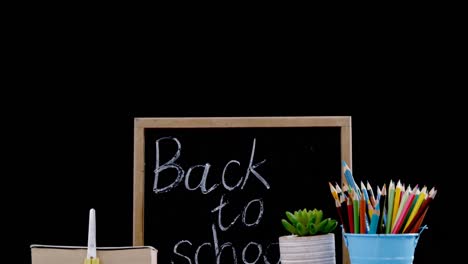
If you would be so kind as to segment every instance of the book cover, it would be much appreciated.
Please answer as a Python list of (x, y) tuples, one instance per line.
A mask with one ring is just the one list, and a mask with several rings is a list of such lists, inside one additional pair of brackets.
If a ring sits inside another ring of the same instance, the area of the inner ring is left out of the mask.
[[(100, 260), (100, 264), (157, 264), (157, 250), (150, 246), (142, 246), (138, 247), (97, 247), (97, 256)], [(87, 247), (64, 246), (44, 245), (31, 245), (32, 264), (83, 264), (87, 254)]]

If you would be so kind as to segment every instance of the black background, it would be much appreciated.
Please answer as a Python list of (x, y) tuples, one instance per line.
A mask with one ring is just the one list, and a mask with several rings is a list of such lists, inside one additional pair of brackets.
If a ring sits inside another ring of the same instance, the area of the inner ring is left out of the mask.
[(466, 150), (465, 119), (466, 97), (459, 94), (465, 83), (463, 30), (458, 29), (463, 17), (440, 6), (418, 5), (417, 8), (382, 8), (369, 12), (347, 12), (351, 15), (335, 21), (340, 16), (320, 18), (307, 10), (307, 15), (293, 13), (293, 20), (281, 13), (267, 12), (270, 17), (225, 17), (225, 21), (200, 18), (187, 20), (184, 13), (155, 22), (153, 8), (148, 16), (136, 12), (131, 16), (128, 6), (114, 12), (109, 5), (101, 10), (85, 6), (82, 13), (78, 6), (68, 9), (22, 7), (12, 11), (5, 31), (5, 63), (0, 101), (3, 142), (2, 184), (5, 204), (4, 233), (13, 233), (14, 248), (21, 251), (13, 256), (30, 263), (30, 243), (72, 245), (85, 245), (89, 207), (97, 208), (98, 244), (102, 246), (131, 245), (132, 207), (133, 117), (350, 115), (353, 119), (353, 169), (356, 179), (371, 179), (377, 185), (394, 178), (438, 187), (438, 195), (427, 216), (428, 229), (424, 232), (416, 251), (415, 263), (439, 263), (459, 258), (463, 250), (441, 251), (444, 246), (459, 247), (458, 240), (466, 225), (456, 209), (462, 202), (465, 182), (464, 154)]
[[(129, 92), (130, 98), (116, 100), (106, 97), (80, 98), (76, 101), (53, 101), (48, 104), (34, 104), (34, 113), (26, 117), (18, 115), (11, 121), (14, 138), (18, 138), (11, 153), (16, 160), (13, 180), (18, 186), (15, 198), (22, 197), (14, 203), (15, 212), (24, 216), (11, 221), (15, 224), (20, 224), (22, 254), (25, 264), (30, 261), (29, 244), (86, 245), (89, 207), (97, 210), (98, 233), (97, 238), (98, 246), (123, 246), (132, 244), (132, 215), (133, 117), (227, 116), (297, 116), (352, 115), (353, 151), (353, 170), (356, 180), (367, 180), (380, 185), (392, 179), (401, 179), (413, 186), (417, 184), (437, 187), (439, 191), (425, 221), (430, 228), (423, 233), (416, 250), (415, 263), (436, 263), (443, 258), (440, 247), (449, 241), (446, 223), (448, 215), (444, 211), (454, 201), (450, 191), (456, 178), (453, 173), (461, 167), (451, 149), (457, 146), (456, 131), (451, 127), (454, 117), (449, 109), (438, 107), (435, 100), (436, 94), (426, 94), (426, 99), (397, 96), (377, 96), (359, 103), (344, 94), (324, 93), (322, 89), (310, 88), (311, 96), (304, 98), (300, 92), (283, 96), (280, 100), (259, 103), (267, 97), (250, 98), (239, 92), (231, 97), (231, 102), (199, 96), (185, 97), (190, 102), (185, 104), (177, 100), (178, 88), (167, 88), (168, 91), (159, 93), (157, 88), (153, 90), (152, 96), (135, 96), (136, 92)], [(323, 204), (333, 202), (329, 198)], [(389, 101), (379, 100), (384, 97)]]

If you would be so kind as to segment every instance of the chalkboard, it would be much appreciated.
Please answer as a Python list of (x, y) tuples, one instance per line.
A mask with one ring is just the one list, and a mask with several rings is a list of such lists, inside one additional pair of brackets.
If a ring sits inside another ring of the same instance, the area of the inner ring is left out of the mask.
[(336, 212), (327, 182), (342, 180), (341, 160), (351, 164), (351, 117), (233, 117), (228, 118), (136, 118), (134, 128), (134, 181), (133, 242), (134, 246), (151, 245), (158, 249), (158, 263), (279, 263), (278, 236), (287, 235), (280, 222), (286, 210), (291, 211), (304, 208), (324, 210), (325, 214), (335, 218)]

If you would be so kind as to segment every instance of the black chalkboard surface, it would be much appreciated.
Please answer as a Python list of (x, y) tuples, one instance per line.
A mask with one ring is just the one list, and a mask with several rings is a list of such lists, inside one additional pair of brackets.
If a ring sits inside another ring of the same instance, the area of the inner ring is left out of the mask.
[[(291, 211), (304, 208), (316, 208), (324, 210), (325, 214), (331, 217), (335, 217), (335, 208), (327, 183), (341, 179), (341, 159), (351, 163), (351, 129), (349, 117), (251, 117), (243, 118), (135, 118), (134, 225), (134, 245), (151, 245), (158, 249), (158, 263), (279, 263), (278, 237), (287, 234), (280, 222), (286, 210)], [(341, 241), (337, 235), (337, 243), (341, 249)]]

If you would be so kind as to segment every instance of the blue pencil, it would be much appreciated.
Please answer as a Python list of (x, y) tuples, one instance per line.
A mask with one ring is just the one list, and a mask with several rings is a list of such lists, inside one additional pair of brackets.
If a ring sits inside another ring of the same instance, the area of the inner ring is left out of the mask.
[(380, 204), (381, 203), (377, 202), (376, 208), (373, 212), (371, 220), (371, 226), (370, 224), (369, 234), (375, 234), (377, 233), (377, 229), (380, 218)]
[(351, 187), (355, 190), (358, 197), (359, 198), (361, 194), (359, 189), (352, 175), (351, 169), (349, 167), (345, 161), (343, 161), (342, 164), (344, 168), (344, 172), (346, 180)]

